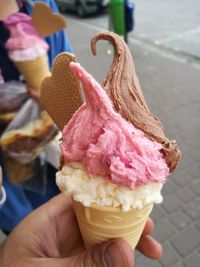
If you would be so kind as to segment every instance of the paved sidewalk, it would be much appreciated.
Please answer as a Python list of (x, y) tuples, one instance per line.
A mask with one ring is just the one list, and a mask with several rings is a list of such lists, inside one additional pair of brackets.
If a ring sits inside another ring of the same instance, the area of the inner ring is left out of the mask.
[(177, 51), (181, 51), (195, 57), (200, 57), (200, 18), (199, 14), (200, 8), (200, 0), (186, 0), (178, 1), (170, 0), (166, 1), (160, 0), (135, 0), (136, 6), (135, 14), (136, 20), (136, 26), (134, 31), (131, 35), (137, 36), (137, 38), (140, 38), (161, 46)]
[[(158, 116), (162, 121), (165, 127), (167, 136), (177, 140), (182, 152), (182, 159), (179, 167), (175, 173), (169, 177), (163, 189), (164, 201), (162, 205), (155, 206), (152, 216), (156, 225), (154, 236), (162, 243), (164, 250), (164, 254), (160, 261), (154, 261), (147, 259), (137, 252), (136, 267), (200, 267), (200, 167), (200, 141), (199, 143), (200, 129), (199, 117), (200, 111), (200, 92), (199, 88), (200, 80), (200, 68), (194, 66), (179, 58), (169, 56), (140, 43), (139, 45), (130, 43), (129, 46), (135, 61), (136, 68), (144, 94), (152, 112)], [(103, 42), (99, 42), (96, 57), (91, 56), (89, 44), (91, 37), (96, 31), (80, 23), (79, 21), (68, 19), (69, 24), (68, 33), (70, 39), (76, 52), (79, 62), (96, 77), (98, 81), (102, 81), (112, 59), (112, 55), (106, 52), (111, 48)]]
[[(200, 18), (199, 14), (200, 10), (200, 0), (186, 0), (178, 1), (170, 0), (166, 1), (160, 0), (132, 0), (135, 4), (135, 27), (134, 31), (129, 33), (129, 38), (136, 38), (167, 49), (189, 55), (195, 58), (200, 58)], [(104, 14), (94, 18), (92, 17), (83, 20), (92, 24), (91, 26), (95, 24), (102, 28), (108, 28), (108, 15)]]

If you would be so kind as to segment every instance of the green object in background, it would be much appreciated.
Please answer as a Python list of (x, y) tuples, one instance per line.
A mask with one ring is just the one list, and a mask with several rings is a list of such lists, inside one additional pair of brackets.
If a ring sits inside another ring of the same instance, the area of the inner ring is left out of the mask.
[(124, 0), (110, 0), (109, 7), (110, 15), (112, 30), (119, 35), (124, 35), (125, 33), (125, 15)]

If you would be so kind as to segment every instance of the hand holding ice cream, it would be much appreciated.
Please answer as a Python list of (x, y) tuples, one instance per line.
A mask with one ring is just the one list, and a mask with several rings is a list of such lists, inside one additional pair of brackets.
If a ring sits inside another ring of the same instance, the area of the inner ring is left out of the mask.
[[(71, 200), (62, 194), (60, 194), (38, 209), (34, 211), (28, 216), (17, 226), (0, 247), (0, 258), (1, 266), (21, 266), (32, 267), (34, 261), (34, 266), (41, 266), (41, 261), (43, 267), (47, 267), (52, 266), (61, 267), (65, 266), (74, 267), (134, 267), (134, 255), (130, 246), (124, 240), (112, 240), (87, 249), (84, 247), (77, 222), (74, 213)], [(150, 237), (150, 235), (153, 229), (152, 221), (149, 220), (145, 227), (138, 250), (147, 256), (155, 259), (160, 257), (161, 253), (161, 249), (154, 239)], [(15, 249), (19, 247), (21, 249)]]
[(92, 39), (92, 47), (95, 54), (95, 44), (98, 39), (106, 39), (113, 43), (115, 50), (115, 56), (111, 68), (102, 88), (79, 64), (71, 62), (70, 66), (77, 79), (81, 81), (86, 98), (86, 103), (79, 108), (62, 131), (61, 150), (62, 154), (61, 169), (57, 174), (57, 183), (61, 190), (67, 194), (71, 195), (74, 201), (74, 206), (83, 238), (86, 246), (90, 246), (112, 238), (120, 237), (128, 241), (135, 248), (154, 203), (162, 203), (161, 189), (168, 174), (174, 170), (180, 157), (180, 152), (174, 140), (170, 142), (165, 136), (160, 121), (150, 113), (141, 91), (129, 50), (123, 40), (115, 34), (106, 32), (98, 34)]

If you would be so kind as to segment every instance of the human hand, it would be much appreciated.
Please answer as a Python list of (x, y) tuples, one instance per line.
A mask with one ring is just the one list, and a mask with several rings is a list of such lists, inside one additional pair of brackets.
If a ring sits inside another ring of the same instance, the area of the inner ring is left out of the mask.
[(39, 102), (40, 96), (40, 92), (39, 91), (28, 86), (27, 85), (27, 89), (30, 96), (32, 98), (38, 102)]
[(162, 247), (151, 235), (154, 229), (154, 224), (151, 218), (149, 217), (146, 224), (141, 237), (136, 248), (138, 250), (144, 255), (149, 258), (157, 260), (161, 257), (163, 252)]
[[(2, 263), (0, 260), (0, 265), (3, 267), (8, 267), (12, 266), (19, 267), (23, 266), (30, 267), (34, 266), (45, 267), (64, 267), (68, 266), (73, 267), (125, 267), (132, 267), (134, 263), (133, 252), (128, 243), (120, 239), (109, 241), (86, 250), (83, 244), (82, 240), (73, 209), (71, 200), (64, 195), (60, 194), (38, 209), (33, 212), (21, 222), (9, 236), (3, 246), (3, 250)], [(153, 224), (150, 218), (147, 223), (142, 236), (138, 245), (138, 249), (151, 258), (158, 258), (161, 254), (161, 246), (149, 236), (153, 228)]]

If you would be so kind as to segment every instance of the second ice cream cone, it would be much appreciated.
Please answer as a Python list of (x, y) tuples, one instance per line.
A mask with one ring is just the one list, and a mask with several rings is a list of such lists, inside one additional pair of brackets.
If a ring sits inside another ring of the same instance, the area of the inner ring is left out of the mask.
[(117, 238), (121, 238), (129, 242), (129, 243), (134, 250), (138, 242), (143, 230), (148, 217), (152, 210), (154, 204), (147, 205), (141, 209), (133, 209), (127, 212), (123, 212), (120, 208), (104, 207), (98, 206), (84, 207), (80, 202), (73, 201), (73, 204), (82, 236), (85, 246), (87, 247), (112, 239)]
[(40, 91), (40, 87), (43, 80), (48, 76), (49, 76), (49, 72), (47, 56), (45, 53), (44, 55), (40, 57), (35, 59), (36, 60), (22, 61), (14, 62), (16, 66), (20, 72), (24, 77), (29, 87), (31, 87), (33, 90)]

